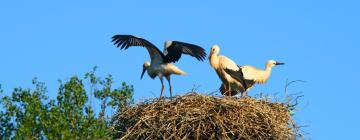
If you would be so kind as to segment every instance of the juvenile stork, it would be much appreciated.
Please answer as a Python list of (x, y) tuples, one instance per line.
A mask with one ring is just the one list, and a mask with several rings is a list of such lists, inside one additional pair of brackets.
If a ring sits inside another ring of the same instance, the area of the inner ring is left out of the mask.
[(209, 56), (209, 60), (211, 67), (213, 67), (222, 82), (222, 84), (220, 88), (221, 94), (225, 96), (232, 96), (237, 94), (238, 93), (243, 93), (245, 90), (244, 85), (244, 81), (238, 80), (234, 78), (228, 73), (224, 70), (228, 69), (231, 70), (235, 72), (239, 70), (239, 68), (236, 63), (227, 57), (226, 56), (218, 55), (220, 51), (220, 49), (218, 45), (214, 45), (211, 49), (210, 55)]
[(166, 41), (164, 45), (164, 52), (162, 52), (154, 45), (148, 41), (144, 39), (130, 35), (115, 35), (112, 37), (112, 41), (118, 48), (127, 50), (129, 47), (138, 46), (145, 47), (149, 53), (151, 61), (148, 61), (143, 64), (143, 70), (141, 76), (141, 80), (146, 70), (148, 74), (153, 80), (156, 76), (160, 79), (162, 87), (161, 88), (160, 99), (164, 90), (163, 77), (165, 76), (169, 84), (170, 95), (172, 98), (172, 87), (170, 81), (170, 75), (174, 74), (177, 75), (185, 75), (186, 73), (171, 63), (176, 62), (180, 59), (182, 54), (187, 54), (196, 58), (197, 60), (202, 61), (206, 58), (206, 53), (204, 49), (199, 46), (191, 44), (178, 41)]
[(269, 78), (273, 67), (277, 65), (283, 65), (286, 63), (279, 62), (272, 60), (268, 60), (265, 67), (265, 70), (262, 70), (252, 66), (246, 65), (240, 67), (239, 66), (237, 70), (231, 69), (225, 69), (226, 72), (231, 75), (231, 77), (237, 80), (238, 81), (244, 82), (245, 91), (247, 91), (251, 88), (256, 84), (263, 84), (267, 82)]

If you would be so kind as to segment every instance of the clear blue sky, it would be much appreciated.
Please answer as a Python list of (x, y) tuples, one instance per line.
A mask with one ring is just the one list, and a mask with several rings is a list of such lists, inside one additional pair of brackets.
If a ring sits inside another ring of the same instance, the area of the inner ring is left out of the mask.
[[(308, 83), (295, 85), (290, 88), (291, 93), (303, 91), (302, 105), (295, 118), (299, 123), (309, 125), (305, 130), (310, 133), (309, 137), (316, 140), (345, 139), (357, 139), (360, 123), (358, 79), (360, 44), (360, 1), (341, 0), (337, 1), (329, 0), (287, 0), (242, 2), (238, 1), (205, 1), (184, 0), (180, 2), (168, 1), (159, 2), (146, 0), (142, 1), (134, 0), (129, 1), (119, 0), (94, 2), (90, 1), (22, 1), (12, 0), (0, 2), (0, 82), (6, 93), (10, 92), (15, 87), (31, 87), (31, 79), (36, 76), (42, 81), (46, 82), (49, 89), (49, 96), (53, 98), (58, 85), (57, 80), (76, 75), (81, 76), (95, 65), (99, 66), (99, 75), (113, 74), (117, 85), (124, 81), (135, 86), (135, 100), (158, 96), (160, 89), (159, 79), (153, 80), (146, 76), (142, 81), (140, 77), (143, 62), (149, 59), (147, 52), (144, 48), (132, 48), (126, 51), (121, 51), (113, 46), (110, 37), (115, 34), (131, 34), (145, 38), (162, 48), (164, 40), (178, 40), (201, 45), (208, 51), (213, 44), (220, 45), (222, 54), (231, 58), (239, 64), (250, 64), (259, 67), (263, 67), (266, 60), (273, 59), (286, 62), (286, 65), (275, 68), (268, 84), (256, 87), (250, 91), (250, 95), (262, 92), (271, 94), (283, 91), (286, 79), (293, 80), (304, 80)], [(210, 92), (218, 89), (220, 81), (207, 61), (201, 63), (190, 57), (183, 57), (176, 65), (188, 73), (188, 76), (174, 76), (172, 80), (174, 93), (180, 94), (190, 90), (194, 86), (200, 86), (199, 92)]]

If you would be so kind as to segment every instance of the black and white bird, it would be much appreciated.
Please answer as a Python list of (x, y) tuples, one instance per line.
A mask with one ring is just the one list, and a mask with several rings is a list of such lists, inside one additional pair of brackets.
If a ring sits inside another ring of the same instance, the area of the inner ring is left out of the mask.
[(252, 88), (255, 84), (265, 84), (268, 80), (271, 74), (272, 70), (273, 67), (279, 65), (283, 65), (286, 63), (279, 62), (272, 60), (268, 60), (265, 66), (265, 70), (262, 70), (250, 65), (238, 66), (238, 68), (237, 70), (231, 69), (225, 69), (226, 73), (228, 73), (233, 78), (238, 81), (240, 81), (244, 83), (245, 92)]
[(238, 66), (234, 61), (225, 56), (219, 55), (220, 49), (218, 45), (214, 45), (211, 49), (209, 58), (210, 64), (215, 70), (219, 77), (223, 82), (219, 90), (224, 95), (229, 96), (233, 96), (239, 93), (243, 96), (243, 94), (249, 90), (256, 84), (263, 84), (267, 82), (271, 73), (273, 67), (277, 65), (282, 65), (285, 63), (278, 62), (271, 60), (267, 61), (266, 65), (265, 70), (262, 70), (252, 66), (246, 65), (242, 66)]
[(149, 53), (151, 61), (148, 61), (143, 64), (143, 70), (141, 76), (141, 80), (146, 70), (151, 78), (159, 77), (161, 84), (161, 88), (160, 99), (164, 90), (163, 77), (167, 77), (166, 78), (169, 84), (170, 95), (172, 98), (172, 87), (170, 81), (170, 77), (172, 74), (179, 75), (185, 75), (186, 73), (174, 65), (173, 62), (177, 62), (181, 58), (182, 54), (186, 54), (195, 57), (197, 60), (202, 61), (206, 59), (206, 54), (205, 50), (201, 47), (196, 45), (178, 41), (166, 41), (164, 45), (164, 52), (162, 52), (154, 45), (148, 41), (142, 38), (136, 37), (132, 35), (115, 35), (112, 37), (112, 41), (119, 49), (128, 49), (129, 47), (138, 46), (145, 47)]
[(214, 69), (221, 80), (222, 84), (219, 90), (220, 90), (222, 95), (227, 96), (233, 96), (239, 93), (243, 93), (245, 91), (244, 82), (245, 81), (238, 80), (233, 77), (228, 73), (224, 70), (229, 69), (235, 71), (239, 71), (239, 68), (235, 62), (229, 58), (225, 56), (221, 55), (218, 55), (220, 51), (220, 47), (217, 45), (213, 45), (210, 52), (209, 59), (210, 66), (214, 68)]

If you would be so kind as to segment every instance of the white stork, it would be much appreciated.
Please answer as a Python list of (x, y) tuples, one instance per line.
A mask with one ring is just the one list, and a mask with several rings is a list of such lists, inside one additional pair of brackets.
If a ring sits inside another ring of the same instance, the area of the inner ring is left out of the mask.
[(221, 93), (225, 96), (231, 96), (235, 95), (240, 92), (241, 93), (245, 91), (245, 89), (243, 85), (244, 84), (243, 81), (237, 80), (234, 78), (228, 73), (224, 70), (229, 69), (234, 71), (238, 71), (240, 69), (239, 68), (236, 63), (227, 57), (226, 56), (218, 55), (220, 51), (220, 49), (218, 45), (214, 45), (211, 49), (210, 55), (209, 56), (209, 60), (211, 67), (213, 67), (218, 75), (222, 82), (222, 84), (220, 88)]
[(146, 70), (148, 74), (153, 80), (157, 75), (160, 80), (162, 85), (161, 90), (160, 99), (164, 90), (163, 77), (165, 76), (169, 84), (170, 95), (172, 98), (172, 87), (170, 81), (170, 75), (174, 74), (177, 75), (185, 75), (186, 73), (174, 65), (173, 66), (172, 62), (176, 62), (180, 59), (182, 54), (187, 54), (192, 56), (196, 58), (197, 60), (202, 61), (206, 58), (206, 53), (204, 49), (199, 46), (191, 44), (178, 41), (166, 41), (164, 45), (164, 52), (162, 52), (154, 45), (148, 41), (144, 39), (130, 35), (115, 35), (112, 37), (112, 41), (119, 49), (128, 49), (129, 47), (138, 46), (145, 47), (150, 55), (151, 61), (148, 61), (143, 64), (143, 70), (141, 76), (141, 80)]
[(283, 65), (286, 63), (279, 62), (272, 60), (268, 60), (265, 67), (265, 70), (262, 70), (252, 66), (246, 65), (240, 67), (239, 66), (237, 70), (231, 69), (225, 69), (226, 72), (231, 75), (231, 77), (237, 80), (238, 81), (244, 82), (245, 91), (247, 91), (255, 85), (253, 84), (263, 84), (267, 82), (269, 78), (273, 67), (277, 65)]

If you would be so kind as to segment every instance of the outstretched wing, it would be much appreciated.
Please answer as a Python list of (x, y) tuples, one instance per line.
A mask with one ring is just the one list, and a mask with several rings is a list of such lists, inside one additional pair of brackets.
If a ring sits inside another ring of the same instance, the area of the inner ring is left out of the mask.
[(162, 52), (154, 45), (150, 42), (144, 39), (130, 35), (115, 35), (112, 37), (112, 41), (117, 48), (124, 49), (126, 50), (127, 49), (130, 47), (137, 46), (145, 47), (148, 51), (152, 62), (155, 61), (163, 62), (165, 57), (164, 56)]
[(187, 43), (178, 41), (169, 41), (165, 43), (164, 53), (165, 55), (165, 62), (169, 63), (170, 62), (176, 62), (180, 59), (182, 54), (186, 54), (195, 57), (197, 60), (202, 61), (206, 59), (206, 54), (205, 49), (197, 45)]

